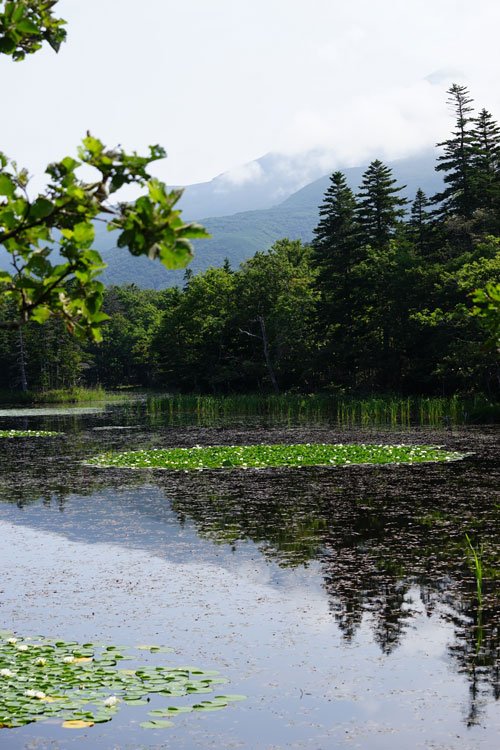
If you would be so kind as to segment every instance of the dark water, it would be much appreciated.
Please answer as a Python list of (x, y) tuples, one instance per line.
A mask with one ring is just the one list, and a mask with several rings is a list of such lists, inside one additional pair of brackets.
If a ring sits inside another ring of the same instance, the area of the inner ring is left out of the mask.
[[(149, 709), (168, 704), (168, 699), (155, 697), (148, 706), (124, 707), (111, 723), (73, 732), (48, 723), (0, 731), (1, 750), (99, 747), (114, 750), (174, 748), (305, 748), (312, 749), (497, 748), (500, 725), (500, 594), (494, 574), (500, 567), (500, 433), (495, 429), (411, 430), (345, 430), (327, 425), (293, 426), (235, 420), (225, 425), (169, 424), (156, 414), (153, 422), (138, 408), (116, 406), (92, 411), (64, 409), (59, 412), (0, 413), (0, 428), (56, 429), (65, 432), (64, 438), (1, 440), (0, 527), (2, 534), (1, 625), (21, 633), (124, 644), (161, 643), (176, 649), (163, 663), (217, 669), (232, 682), (217, 692), (243, 693), (249, 698), (216, 713), (179, 715), (172, 728), (150, 732), (139, 727)], [(88, 468), (81, 461), (104, 450), (176, 445), (275, 442), (358, 442), (434, 444), (475, 453), (462, 462), (437, 465), (216, 471), (179, 473)], [(475, 545), (484, 544), (485, 578), (483, 608), (479, 622), (476, 590), (465, 542), (466, 531)]]

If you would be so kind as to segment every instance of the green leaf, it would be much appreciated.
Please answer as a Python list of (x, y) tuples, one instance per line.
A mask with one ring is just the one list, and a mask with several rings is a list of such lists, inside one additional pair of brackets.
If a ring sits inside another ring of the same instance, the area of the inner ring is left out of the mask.
[(83, 143), (88, 152), (94, 157), (100, 155), (104, 149), (104, 147), (101, 141), (89, 135), (83, 139)]
[(95, 231), (93, 225), (89, 222), (82, 222), (75, 225), (73, 231), (73, 235), (76, 242), (80, 245), (90, 245), (94, 241), (95, 235)]
[(75, 170), (75, 168), (79, 166), (80, 162), (70, 157), (65, 157), (61, 162), (61, 164), (67, 172), (71, 172)]
[(2, 270), (0, 270), (0, 283), (7, 283), (11, 281), (12, 279), (11, 275), (7, 272)]
[(40, 30), (38, 26), (29, 19), (23, 19), (16, 24), (16, 30), (24, 34), (38, 34)]
[(8, 2), (5, 6), (5, 13), (6, 17), (10, 16), (13, 22), (16, 23), (22, 19), (25, 13), (26, 8), (23, 3), (18, 3)]
[(32, 315), (32, 319), (37, 322), (41, 324), (45, 323), (51, 316), (52, 312), (48, 309), (43, 307), (38, 307), (33, 311)]
[(52, 202), (41, 195), (32, 205), (30, 209), (30, 217), (37, 220), (45, 218), (51, 214), (54, 210), (54, 206)]
[(12, 54), (16, 48), (16, 41), (8, 33), (4, 37), (0, 38), (0, 52), (7, 54)]
[(15, 185), (11, 179), (5, 174), (0, 174), (0, 195), (5, 195), (9, 197), (13, 197), (15, 192)]
[(179, 232), (179, 236), (188, 238), (192, 239), (203, 238), (210, 238), (211, 236), (203, 226), (199, 224), (195, 223), (191, 223), (184, 226)]

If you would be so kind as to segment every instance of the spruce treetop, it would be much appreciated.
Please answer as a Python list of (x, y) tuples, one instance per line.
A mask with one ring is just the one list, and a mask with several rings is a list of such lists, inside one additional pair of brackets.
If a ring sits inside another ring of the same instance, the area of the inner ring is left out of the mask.
[(378, 159), (371, 162), (364, 174), (360, 190), (358, 194), (357, 217), (362, 242), (378, 247), (386, 246), (406, 212), (405, 206), (410, 202), (399, 194), (407, 186), (396, 186), (397, 180), (392, 177), (392, 170)]

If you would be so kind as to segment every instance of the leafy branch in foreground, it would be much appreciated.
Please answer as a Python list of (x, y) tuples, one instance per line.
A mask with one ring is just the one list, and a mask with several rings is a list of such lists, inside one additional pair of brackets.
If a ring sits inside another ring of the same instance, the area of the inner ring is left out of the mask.
[[(0, 152), (0, 243), (10, 256), (12, 272), (0, 271), (0, 304), (5, 308), (0, 313), (0, 329), (15, 329), (31, 319), (43, 324), (50, 316), (62, 317), (69, 331), (98, 341), (102, 339), (100, 324), (109, 317), (101, 312), (104, 288), (97, 278), (105, 266), (99, 253), (92, 249), (95, 234), (94, 221), (105, 221), (110, 229), (121, 229), (117, 244), (128, 249), (134, 256), (146, 255), (152, 259), (158, 258), (166, 268), (181, 268), (189, 261), (193, 253), (190, 239), (209, 236), (200, 225), (184, 224), (174, 206), (182, 194), (181, 190), (168, 191), (165, 184), (151, 177), (147, 171), (148, 164), (167, 155), (161, 146), (150, 146), (150, 155), (127, 154), (121, 149), (107, 150), (101, 141), (88, 134), (79, 150), (79, 161), (70, 157), (48, 166), (46, 171), (51, 179), (44, 193), (32, 201), (27, 193), (28, 173)], [(0, 53), (18, 61), (39, 50), (46, 41), (57, 52), (66, 35), (64, 20), (55, 18), (52, 11), (58, 0), (0, 0)], [(126, 184), (136, 184), (147, 191), (133, 203), (108, 204), (108, 198)], [(95, 168), (96, 180), (90, 184), (76, 177), (76, 171), (82, 164)]]
[(54, 17), (52, 10), (58, 0), (23, 0), (16, 2), (0, 0), (0, 52), (10, 56), (16, 61), (23, 60), (27, 54), (35, 53), (46, 42), (57, 52), (61, 44), (66, 38), (65, 21)]
[[(31, 200), (27, 192), (28, 178), (26, 170), (19, 170), (16, 164), (0, 152), (0, 244), (9, 254), (13, 272), (0, 271), (0, 304), (10, 299), (18, 312), (15, 316), (0, 322), (0, 329), (16, 328), (31, 319), (43, 324), (52, 315), (61, 316), (70, 332), (88, 336), (97, 341), (101, 340), (100, 325), (108, 316), (101, 312), (104, 286), (96, 279), (105, 266), (99, 253), (91, 248), (95, 237), (94, 221), (106, 222), (109, 230), (119, 230), (118, 247), (126, 247), (134, 256), (145, 255), (152, 259), (158, 259), (167, 268), (182, 268), (193, 256), (191, 239), (209, 236), (199, 224), (184, 224), (175, 206), (183, 190), (168, 191), (166, 185), (150, 175), (147, 170), (151, 163), (166, 156), (164, 148), (151, 145), (149, 155), (127, 154), (120, 148), (107, 150), (101, 141), (88, 134), (78, 151), (79, 160), (67, 157), (46, 167), (50, 181), (44, 193)], [(111, 204), (108, 198), (122, 187), (133, 183), (145, 189), (145, 193), (134, 202)], [(96, 180), (92, 182), (81, 181), (75, 172), (82, 164), (94, 168)]]

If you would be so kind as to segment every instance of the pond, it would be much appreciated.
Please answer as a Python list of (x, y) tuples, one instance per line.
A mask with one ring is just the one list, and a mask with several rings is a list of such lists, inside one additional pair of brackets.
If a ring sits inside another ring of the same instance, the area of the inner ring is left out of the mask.
[[(146, 705), (123, 705), (111, 721), (82, 729), (64, 729), (56, 718), (0, 731), (1, 750), (52, 750), (95, 747), (117, 750), (176, 748), (281, 748), (390, 750), (404, 747), (452, 749), (497, 747), (500, 724), (500, 599), (495, 571), (500, 569), (500, 434), (496, 428), (408, 429), (354, 429), (321, 423), (297, 425), (235, 418), (200, 425), (195, 419), (148, 414), (144, 403), (84, 409), (1, 411), (0, 429), (62, 431), (57, 437), (26, 437), (1, 439), (0, 525), (2, 536), (1, 627), (21, 636), (42, 636), (70, 641), (136, 645), (157, 644), (174, 648), (173, 654), (130, 650), (137, 663), (218, 671), (228, 681), (214, 692), (246, 695), (221, 711), (188, 713), (173, 717), (173, 726), (162, 729), (141, 728), (150, 711), (173, 703), (156, 693)], [(444, 464), (350, 466), (255, 469), (215, 469), (185, 472), (86, 466), (85, 460), (111, 450), (203, 445), (242, 445), (262, 443), (349, 443), (436, 445), (470, 454), (463, 461)], [(475, 549), (484, 544), (484, 578), (480, 613), (467, 533)]]

